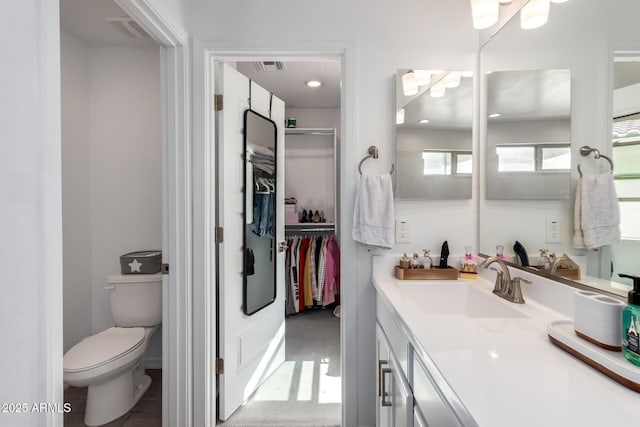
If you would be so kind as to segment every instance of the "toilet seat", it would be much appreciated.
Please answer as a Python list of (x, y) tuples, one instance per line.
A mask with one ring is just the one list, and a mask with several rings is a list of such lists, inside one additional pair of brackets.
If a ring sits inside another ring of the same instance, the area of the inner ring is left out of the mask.
[(64, 356), (64, 372), (80, 372), (100, 367), (124, 356), (134, 351), (144, 344), (145, 332), (144, 328), (140, 327), (123, 328), (121, 327), (112, 327), (95, 335), (86, 338), (69, 350)]

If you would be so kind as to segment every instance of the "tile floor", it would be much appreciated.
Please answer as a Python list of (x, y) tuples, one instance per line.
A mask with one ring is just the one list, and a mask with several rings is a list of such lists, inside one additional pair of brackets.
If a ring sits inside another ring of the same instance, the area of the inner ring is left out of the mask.
[[(158, 369), (147, 369), (146, 373), (151, 377), (152, 381), (151, 385), (145, 394), (131, 410), (121, 417), (105, 425), (105, 427), (160, 427), (162, 424), (162, 370)], [(64, 391), (65, 402), (69, 402), (72, 407), (72, 411), (64, 415), (64, 427), (85, 427), (84, 421), (86, 397), (87, 388), (79, 388), (71, 387)]]

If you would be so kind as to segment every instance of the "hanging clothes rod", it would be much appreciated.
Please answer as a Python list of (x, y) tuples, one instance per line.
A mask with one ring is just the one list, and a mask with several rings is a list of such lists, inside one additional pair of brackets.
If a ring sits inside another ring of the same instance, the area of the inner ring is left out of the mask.
[[(580, 149), (581, 156), (585, 157), (592, 153), (594, 154), (594, 158), (597, 159), (603, 158), (609, 163), (610, 167), (610, 173), (613, 173), (614, 169), (614, 164), (612, 160), (607, 156), (601, 154), (598, 149), (587, 146), (582, 146)], [(577, 168), (579, 173), (582, 178), (583, 174), (581, 170), (580, 163), (578, 163)]]
[[(370, 146), (368, 149), (368, 155), (361, 160), (358, 166), (358, 170), (361, 176), (362, 174), (361, 166), (368, 158), (378, 159), (379, 155), (378, 154), (378, 148), (375, 146)], [(391, 169), (389, 173), (392, 174), (394, 173), (394, 164), (392, 164)]]

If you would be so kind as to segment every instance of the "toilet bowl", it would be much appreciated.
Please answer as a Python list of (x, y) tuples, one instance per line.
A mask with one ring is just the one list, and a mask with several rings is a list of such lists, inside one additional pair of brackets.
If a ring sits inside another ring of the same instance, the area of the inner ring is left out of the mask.
[(111, 292), (112, 315), (117, 326), (112, 327), (84, 339), (69, 350), (64, 356), (64, 386), (88, 387), (85, 415), (85, 425), (98, 426), (111, 422), (128, 412), (144, 394), (151, 384), (151, 378), (144, 373), (144, 357), (151, 337), (160, 324), (162, 315), (162, 306), (161, 302), (162, 290), (160, 275), (115, 275), (109, 276), (107, 289)]

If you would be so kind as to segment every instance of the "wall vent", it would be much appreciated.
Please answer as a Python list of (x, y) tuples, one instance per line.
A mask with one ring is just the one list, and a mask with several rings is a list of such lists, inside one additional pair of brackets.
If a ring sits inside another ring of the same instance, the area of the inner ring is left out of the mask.
[(130, 37), (141, 39), (149, 39), (151, 38), (142, 28), (137, 22), (131, 18), (106, 18), (106, 21), (114, 26), (119, 31), (124, 33)]
[(281, 71), (286, 69), (284, 63), (280, 61), (260, 61), (254, 63), (258, 71)]

